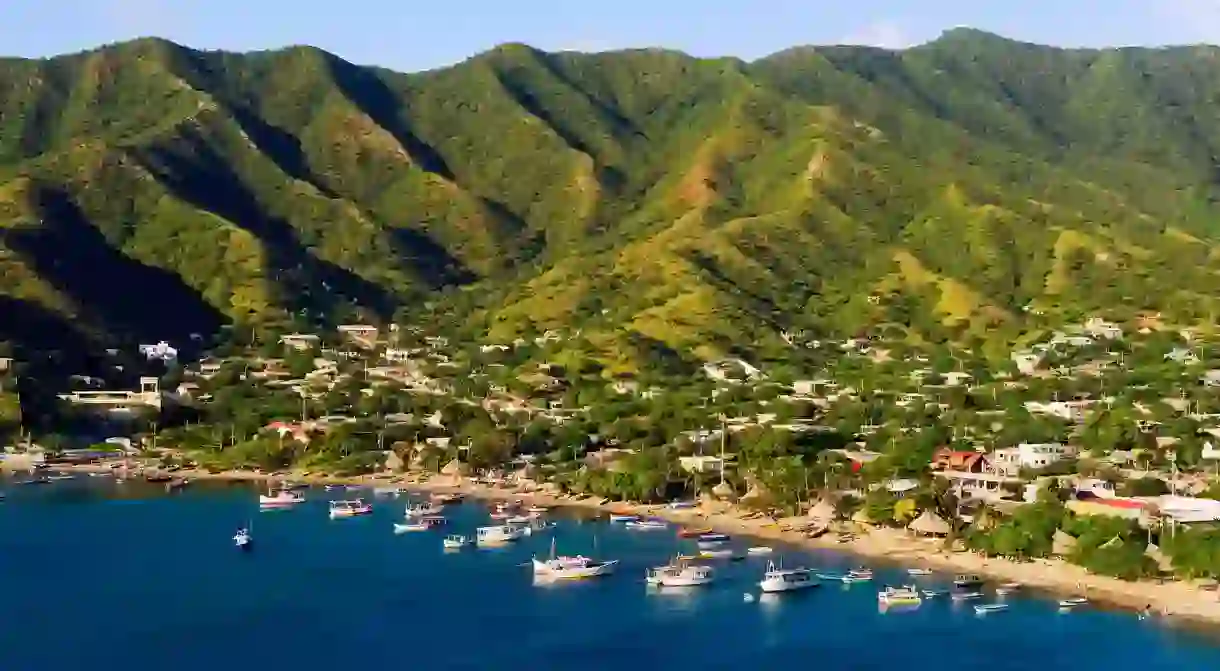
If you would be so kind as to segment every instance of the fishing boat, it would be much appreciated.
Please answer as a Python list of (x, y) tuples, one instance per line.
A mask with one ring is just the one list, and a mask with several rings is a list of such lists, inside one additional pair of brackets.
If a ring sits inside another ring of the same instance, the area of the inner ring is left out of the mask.
[(443, 507), (437, 504), (429, 502), (425, 503), (408, 503), (405, 508), (405, 515), (408, 517), (418, 517), (438, 515), (443, 513)]
[(442, 542), (443, 549), (461, 549), (469, 546), (473, 544), (473, 540), (468, 537), (463, 535), (449, 535), (444, 538)]
[(878, 593), (878, 599), (880, 603), (887, 605), (920, 605), (922, 602), (922, 598), (918, 590), (912, 586), (898, 587), (900, 588), (888, 587)]
[(253, 541), (251, 533), (248, 528), (240, 528), (233, 537), (233, 541), (236, 548), (243, 551), (251, 550)]
[(629, 528), (640, 530), (660, 530), (668, 528), (668, 523), (662, 520), (652, 519), (640, 519), (626, 522), (625, 526)]
[(960, 589), (972, 588), (981, 586), (984, 582), (981, 576), (974, 574), (958, 574), (953, 581), (954, 586)]
[(294, 490), (281, 489), (280, 491), (267, 495), (259, 494), (259, 505), (263, 508), (282, 508), (291, 507), (303, 502), (305, 498), (303, 494)]
[(921, 568), (911, 568), (907, 570), (907, 574), (913, 577), (928, 576), (933, 574), (933, 571), (931, 569)]
[(977, 614), (984, 614), (1002, 611), (1008, 609), (1008, 604), (998, 603), (994, 603), (990, 604), (979, 604), (974, 606), (974, 609)]
[(365, 502), (361, 499), (353, 499), (351, 500), (337, 500), (329, 502), (329, 516), (331, 519), (352, 517), (371, 514), (372, 510), (372, 505)]
[(874, 576), (872, 570), (865, 568), (857, 568), (849, 571), (843, 578), (843, 582), (848, 583), (863, 582), (867, 582), (872, 580)]
[(430, 525), (422, 521), (413, 521), (405, 523), (394, 523), (394, 533), (398, 534), (416, 531), (425, 531), (429, 529)]
[(758, 583), (762, 592), (767, 593), (784, 592), (801, 590), (818, 586), (819, 582), (813, 571), (807, 568), (785, 569), (773, 562), (768, 562), (767, 569), (763, 579)]
[(705, 527), (703, 528), (683, 528), (678, 531), (677, 536), (680, 538), (698, 538), (698, 537), (712, 532), (711, 527)]
[(646, 582), (651, 585), (677, 587), (701, 586), (711, 584), (714, 579), (714, 572), (712, 567), (690, 563), (689, 559), (680, 556), (670, 564), (663, 566), (651, 568), (646, 571)]
[(534, 577), (559, 580), (566, 579), (582, 579), (606, 575), (612, 572), (618, 560), (600, 561), (579, 555), (575, 556), (557, 556), (555, 552), (555, 539), (552, 540), (550, 557), (546, 560), (532, 559)]
[(981, 598), (983, 594), (977, 591), (960, 591), (952, 593), (951, 599), (955, 601), (971, 600)]
[(1000, 596), (1004, 596), (1015, 592), (1020, 589), (1020, 583), (1009, 582), (1008, 583), (1004, 583), (996, 587), (995, 593)]
[(1070, 609), (1078, 606), (1085, 605), (1089, 602), (1085, 597), (1074, 597), (1061, 600), (1057, 603), (1061, 609)]
[(766, 546), (755, 546), (747, 549), (747, 555), (758, 556), (769, 555), (774, 552), (773, 548)]
[(638, 520), (638, 516), (633, 514), (619, 513), (610, 513), (609, 518), (609, 522), (615, 523), (632, 522)]
[(491, 526), (479, 527), (476, 532), (477, 543), (480, 545), (491, 545), (502, 544), (518, 540), (525, 535), (525, 530), (521, 527), (510, 525), (493, 525)]

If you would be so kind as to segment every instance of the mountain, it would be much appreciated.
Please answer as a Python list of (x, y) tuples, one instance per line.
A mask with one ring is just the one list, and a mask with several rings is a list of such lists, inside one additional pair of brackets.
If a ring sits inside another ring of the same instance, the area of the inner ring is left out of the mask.
[(985, 339), (1004, 343), (1092, 312), (1122, 319), (1157, 311), (1167, 323), (1214, 323), (1219, 292), (1220, 48), (1068, 50), (1016, 42), (978, 31), (957, 29), (905, 52), (859, 47), (800, 47), (759, 60), (705, 59), (654, 49), (593, 54), (552, 53), (510, 43), (448, 68), (411, 75), (356, 65), (309, 46), (242, 54), (195, 50), (150, 38), (44, 60), (0, 59), (0, 315), (0, 340), (27, 354), (51, 350), (79, 366), (102, 347), (213, 334), (224, 326), (376, 319), (440, 320), (462, 333), (495, 341), (552, 328), (581, 329), (580, 347), (613, 370), (631, 370), (646, 361), (696, 361), (735, 352), (783, 358), (785, 330), (834, 335), (881, 329), (915, 341)]

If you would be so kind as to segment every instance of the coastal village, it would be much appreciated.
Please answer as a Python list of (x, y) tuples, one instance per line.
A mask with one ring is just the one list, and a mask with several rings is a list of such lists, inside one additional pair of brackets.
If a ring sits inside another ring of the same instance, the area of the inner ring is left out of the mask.
[[(328, 333), (282, 333), (264, 341), (223, 346), (183, 362), (168, 342), (140, 347), (150, 367), (135, 389), (105, 389), (86, 378), (57, 395), (59, 409), (80, 432), (33, 437), (20, 430), (4, 455), (5, 467), (35, 481), (43, 469), (103, 470), (185, 486), (194, 478), (364, 482), (473, 492), (495, 497), (536, 496), (553, 503), (633, 510), (758, 535), (836, 545), (855, 552), (993, 573), (1037, 584), (1056, 574), (1062, 590), (1102, 584), (1115, 601), (1155, 603), (1167, 613), (1220, 616), (1215, 579), (1220, 577), (1220, 400), (1220, 349), (1202, 333), (1159, 329), (1154, 322), (1120, 325), (1094, 316), (1015, 350), (1001, 364), (950, 346), (917, 349), (876, 337), (819, 342), (791, 332), (784, 339), (823, 364), (805, 371), (732, 357), (702, 364), (681, 379), (612, 373), (566, 355), (579, 333), (547, 331), (528, 339), (463, 347), (418, 328), (347, 323)], [(20, 366), (5, 358), (5, 391), (12, 395)], [(1172, 588), (1145, 581), (1178, 577)]]

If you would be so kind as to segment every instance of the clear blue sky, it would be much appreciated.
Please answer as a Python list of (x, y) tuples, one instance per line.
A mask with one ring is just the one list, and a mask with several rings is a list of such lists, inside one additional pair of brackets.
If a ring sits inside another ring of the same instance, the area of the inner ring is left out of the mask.
[(1155, 45), (1220, 41), (1220, 0), (603, 0), (592, 2), (577, 0), (0, 0), (0, 55), (35, 57), (75, 51), (134, 37), (158, 35), (195, 47), (247, 50), (311, 43), (357, 63), (381, 65), (401, 70), (417, 70), (446, 65), (503, 42), (525, 42), (544, 49), (598, 50), (661, 45), (703, 56), (730, 55), (753, 58), (798, 44), (863, 43), (896, 48), (932, 39), (946, 28), (967, 25), (1024, 40), (1068, 46)]

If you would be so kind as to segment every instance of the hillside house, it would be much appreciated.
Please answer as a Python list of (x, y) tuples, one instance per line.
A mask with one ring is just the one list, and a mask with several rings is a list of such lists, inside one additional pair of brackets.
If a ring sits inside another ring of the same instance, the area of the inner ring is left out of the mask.
[(981, 452), (952, 450), (948, 448), (941, 448), (934, 453), (932, 460), (932, 467), (937, 470), (948, 470), (972, 473), (982, 473), (991, 471), (991, 463), (987, 456)]

